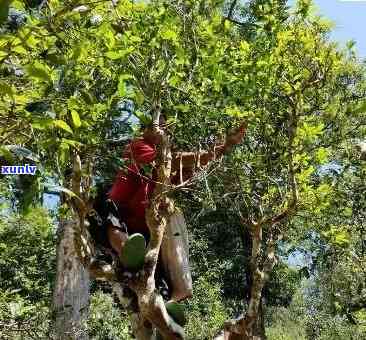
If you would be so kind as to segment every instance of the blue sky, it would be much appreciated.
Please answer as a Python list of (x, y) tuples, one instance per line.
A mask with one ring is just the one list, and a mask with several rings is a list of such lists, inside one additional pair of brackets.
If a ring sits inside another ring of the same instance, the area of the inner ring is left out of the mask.
[[(314, 2), (318, 9), (318, 13), (332, 20), (335, 24), (334, 30), (332, 36), (333, 39), (344, 45), (345, 42), (351, 39), (356, 41), (357, 50), (360, 57), (366, 58), (366, 0), (315, 0)], [(291, 5), (295, 3), (295, 0), (290, 0), (287, 2)]]

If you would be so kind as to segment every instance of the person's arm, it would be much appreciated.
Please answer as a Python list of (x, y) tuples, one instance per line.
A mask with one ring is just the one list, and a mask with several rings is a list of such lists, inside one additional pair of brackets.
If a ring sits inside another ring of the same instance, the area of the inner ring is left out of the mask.
[(225, 153), (226, 149), (225, 144), (215, 146), (214, 150), (209, 151), (191, 152), (178, 152), (173, 154), (172, 165), (172, 170), (179, 170), (182, 161), (182, 168), (193, 168), (198, 165), (203, 166), (207, 165), (213, 159), (221, 157)]
[(192, 152), (178, 152), (173, 154), (172, 165), (172, 171), (176, 171), (180, 170), (180, 167), (185, 168), (193, 168), (197, 166), (197, 165), (204, 166), (208, 164), (211, 161), (218, 158), (227, 153), (231, 150), (233, 146), (239, 144), (242, 140), (245, 134), (247, 125), (244, 122), (237, 130), (227, 136), (225, 143), (214, 147), (214, 149), (210, 151)]

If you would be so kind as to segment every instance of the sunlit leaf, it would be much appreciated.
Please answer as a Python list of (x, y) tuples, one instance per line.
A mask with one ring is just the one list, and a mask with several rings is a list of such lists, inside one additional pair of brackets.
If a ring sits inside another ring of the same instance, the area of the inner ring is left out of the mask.
[(25, 69), (28, 75), (32, 78), (33, 78), (44, 81), (49, 82), (51, 81), (51, 78), (50, 71), (46, 65), (40, 63), (40, 62), (37, 61), (32, 64), (26, 66)]
[(72, 134), (73, 134), (73, 132), (71, 128), (65, 121), (61, 120), (56, 120), (53, 122), (55, 126), (60, 128)]
[(48, 190), (56, 192), (62, 192), (66, 194), (71, 197), (76, 198), (78, 197), (74, 192), (67, 188), (60, 186), (52, 186), (48, 188)]
[[(73, 124), (75, 128), (79, 128), (81, 126), (81, 122), (80, 117), (77, 111), (73, 110), (71, 110), (71, 113)], [(72, 131), (71, 132), (72, 134)]]
[(6, 148), (4, 147), (0, 147), (0, 155), (4, 157), (9, 163), (13, 163), (14, 158), (12, 153)]
[(175, 41), (177, 38), (177, 33), (175, 31), (168, 29), (166, 29), (161, 32), (161, 34), (162, 38), (166, 40), (170, 40)]
[(34, 129), (43, 130), (47, 129), (48, 128), (53, 126), (53, 124), (54, 120), (50, 118), (45, 118), (37, 119), (37, 118), (33, 120), (31, 124)]
[(22, 46), (19, 45), (15, 47), (12, 50), (12, 51), (17, 53), (20, 54), (27, 54), (27, 50)]
[(131, 47), (125, 50), (114, 51), (110, 51), (105, 53), (105, 56), (109, 58), (109, 59), (116, 60), (120, 59), (124, 57), (129, 54), (129, 53), (133, 51), (133, 48)]

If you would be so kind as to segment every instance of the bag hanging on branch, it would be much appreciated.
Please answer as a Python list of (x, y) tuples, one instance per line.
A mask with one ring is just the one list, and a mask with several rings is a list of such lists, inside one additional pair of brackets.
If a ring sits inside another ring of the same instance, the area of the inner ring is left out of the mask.
[(192, 280), (189, 262), (189, 253), (188, 234), (187, 227), (184, 216), (181, 210), (176, 208), (175, 212), (170, 216), (162, 244), (161, 251), (162, 259), (164, 270), (171, 284), (172, 291), (180, 296), (190, 297), (192, 294)]

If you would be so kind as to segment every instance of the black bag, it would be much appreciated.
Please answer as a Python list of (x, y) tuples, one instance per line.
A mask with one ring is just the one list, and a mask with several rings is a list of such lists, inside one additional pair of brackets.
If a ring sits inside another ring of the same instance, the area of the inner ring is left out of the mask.
[(89, 231), (91, 236), (96, 244), (104, 247), (111, 248), (108, 239), (107, 233), (107, 229), (108, 225), (112, 224), (116, 227), (121, 229), (123, 232), (127, 232), (127, 228), (124, 222), (122, 222), (118, 209), (118, 208), (114, 202), (108, 198), (108, 194), (110, 187), (104, 187), (99, 187), (97, 193), (92, 209), (87, 216), (87, 219), (89, 223)]

